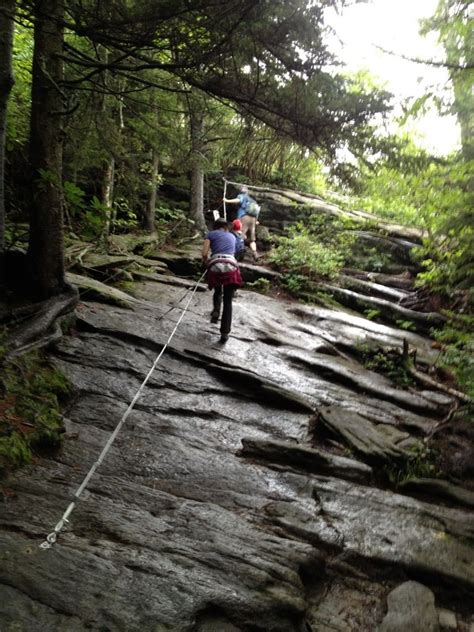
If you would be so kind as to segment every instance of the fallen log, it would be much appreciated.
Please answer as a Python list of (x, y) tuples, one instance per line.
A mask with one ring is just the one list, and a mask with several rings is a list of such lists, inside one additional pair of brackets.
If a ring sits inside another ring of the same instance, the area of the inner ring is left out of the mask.
[(369, 272), (368, 275), (368, 280), (370, 280), (383, 285), (407, 290), (412, 290), (414, 283), (414, 277), (409, 273), (404, 273), (396, 275), (391, 275), (383, 273)]
[(407, 290), (396, 289), (366, 280), (356, 278), (342, 274), (338, 278), (344, 288), (351, 289), (361, 290), (364, 294), (381, 298), (385, 298), (388, 300), (399, 301), (405, 298), (408, 294)]
[(378, 272), (372, 272), (351, 268), (342, 268), (341, 273), (342, 274), (351, 278), (355, 278), (360, 280), (373, 282), (382, 285), (386, 287), (397, 288), (401, 290), (405, 290), (409, 295), (413, 292), (414, 278), (411, 274), (406, 272), (399, 274), (389, 274)]
[(390, 302), (385, 299), (363, 295), (348, 289), (342, 288), (328, 284), (323, 283), (318, 286), (330, 292), (340, 303), (347, 306), (360, 311), (368, 309), (374, 309), (381, 313), (380, 315), (391, 322), (395, 322), (399, 320), (411, 321), (415, 324), (423, 327), (425, 331), (436, 325), (441, 325), (445, 323), (447, 319), (443, 315), (436, 312), (418, 312)]
[(436, 389), (467, 403), (473, 403), (473, 399), (464, 393), (440, 383), (416, 368), (416, 350), (412, 353), (410, 353), (409, 344), (405, 338), (403, 341), (403, 349), (402, 354), (403, 362), (406, 368), (414, 378), (422, 384)]
[(411, 241), (397, 237), (381, 235), (366, 231), (354, 231), (358, 241), (364, 242), (380, 250), (380, 252), (387, 253), (399, 261), (404, 264), (414, 264), (411, 255), (411, 250), (418, 245)]
[(434, 388), (450, 395), (462, 401), (470, 404), (474, 403), (474, 399), (462, 392), (447, 386), (441, 383), (422, 372), (418, 370), (413, 366), (409, 365), (407, 368), (410, 373), (416, 380), (425, 385)]

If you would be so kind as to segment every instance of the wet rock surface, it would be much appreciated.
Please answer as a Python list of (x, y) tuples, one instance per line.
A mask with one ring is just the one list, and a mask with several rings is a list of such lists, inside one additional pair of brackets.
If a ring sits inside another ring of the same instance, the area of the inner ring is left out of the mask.
[(0, 631), (117, 631), (276, 632), (375, 631), (387, 615), (387, 595), (406, 579), (422, 581), (434, 592), (437, 604), (456, 608), (461, 631), (470, 621), (469, 599), (474, 594), (474, 522), (471, 497), (460, 490), (437, 485), (450, 501), (410, 493), (410, 485), (397, 494), (375, 476), (374, 469), (403, 460), (415, 443), (431, 432), (442, 417), (450, 398), (419, 391), (398, 389), (385, 378), (363, 367), (347, 351), (362, 343), (401, 349), (405, 337), (421, 358), (433, 357), (430, 341), (414, 333), (371, 322), (352, 314), (296, 304), (242, 290), (234, 304), (233, 333), (225, 346), (220, 345), (217, 326), (210, 324), (211, 294), (197, 291), (176, 333), (104, 461), (86, 489), (56, 545), (47, 552), (38, 546), (54, 527), (129, 404), (179, 319), (187, 290), (181, 280), (165, 276), (161, 273), (142, 283), (132, 310), (87, 300), (78, 306), (76, 332), (58, 343), (51, 356), (74, 384), (74, 395), (66, 410), (67, 434), (61, 451), (10, 477), (8, 499), (0, 507)]
[(435, 606), (435, 599), (433, 593), (423, 585), (417, 582), (409, 581), (399, 586), (390, 593), (387, 598), (388, 606), (388, 612), (379, 629), (379, 632), (402, 632), (408, 630), (415, 632), (439, 632), (439, 621)]

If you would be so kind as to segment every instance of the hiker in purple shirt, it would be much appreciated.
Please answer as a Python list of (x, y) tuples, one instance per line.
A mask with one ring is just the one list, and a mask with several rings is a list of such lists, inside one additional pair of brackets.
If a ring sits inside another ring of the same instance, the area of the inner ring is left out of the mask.
[(235, 258), (236, 240), (233, 234), (229, 233), (229, 225), (225, 219), (219, 218), (214, 222), (213, 230), (208, 233), (203, 243), (202, 254), (203, 261), (207, 268), (206, 278), (210, 289), (214, 289), (213, 302), (213, 310), (211, 314), (211, 323), (218, 323), (222, 304), (223, 308), (220, 329), (221, 335), (220, 342), (225, 343), (228, 339), (231, 328), (232, 316), (232, 301), (235, 289), (243, 284), (238, 263)]

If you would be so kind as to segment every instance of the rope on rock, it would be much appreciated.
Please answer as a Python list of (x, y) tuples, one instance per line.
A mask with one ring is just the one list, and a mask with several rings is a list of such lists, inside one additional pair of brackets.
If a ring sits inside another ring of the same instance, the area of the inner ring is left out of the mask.
[(52, 532), (48, 534), (44, 542), (39, 545), (44, 550), (50, 549), (56, 541), (59, 534), (64, 527), (69, 521), (69, 517), (79, 499), (95, 472), (101, 464), (129, 415), (161, 358), (177, 330), (196, 292), (198, 287), (206, 272), (204, 272), (196, 283), (188, 300), (176, 324), (162, 349), (155, 359), (154, 363), (149, 371), (125, 412), (107, 441), (98, 458), (92, 466), (84, 478), (81, 484), (73, 496), (74, 500), (71, 501), (63, 515), (54, 528)]

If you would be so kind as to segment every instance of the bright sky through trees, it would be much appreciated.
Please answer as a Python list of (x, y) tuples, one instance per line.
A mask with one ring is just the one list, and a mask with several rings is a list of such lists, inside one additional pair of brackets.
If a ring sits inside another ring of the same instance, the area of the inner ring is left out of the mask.
[[(418, 97), (432, 91), (440, 95), (450, 91), (450, 86), (446, 69), (404, 60), (399, 56), (385, 53), (376, 46), (409, 57), (443, 62), (445, 52), (436, 41), (436, 35), (419, 36), (419, 19), (431, 17), (435, 11), (439, 0), (374, 0), (347, 7), (340, 16), (331, 11), (330, 21), (340, 40), (335, 44), (338, 55), (351, 71), (366, 69), (385, 84), (386, 88), (395, 95), (395, 103), (400, 104), (406, 97)], [(436, 153), (443, 154), (457, 149), (460, 143), (458, 127), (454, 116), (439, 116), (434, 109), (409, 127), (410, 131), (416, 131), (421, 144)], [(402, 110), (397, 107), (397, 114)]]

